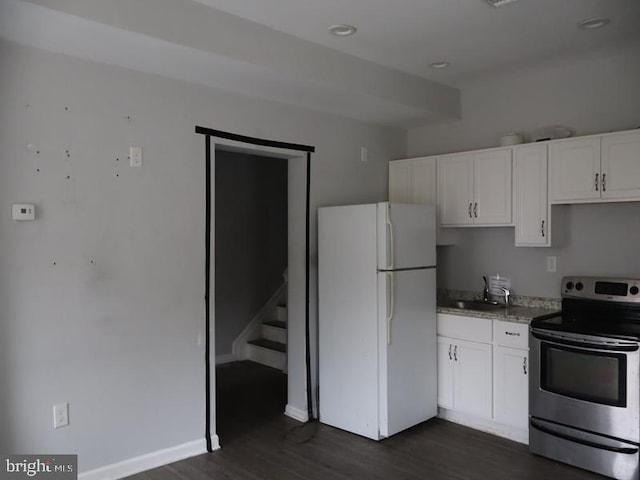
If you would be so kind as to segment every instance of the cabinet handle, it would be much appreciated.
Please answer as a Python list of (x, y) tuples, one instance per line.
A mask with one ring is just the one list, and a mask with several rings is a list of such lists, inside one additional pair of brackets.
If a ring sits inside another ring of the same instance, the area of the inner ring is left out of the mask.
[(596, 192), (597, 191), (599, 190), (599, 183), (598, 178), (599, 180), (599, 175), (597, 172), (595, 175), (595, 179), (594, 184)]
[(468, 209), (468, 213), (470, 218), (472, 218), (472, 203), (470, 203)]
[(523, 359), (523, 371), (526, 376), (527, 374), (527, 359), (525, 356)]
[(474, 205), (474, 215), (477, 219), (478, 215), (478, 205), (476, 202)]
[(457, 361), (458, 361), (457, 354), (457, 344), (454, 348), (454, 360)]
[(545, 222), (543, 219), (541, 222), (541, 236), (544, 237), (545, 237)]
[(604, 172), (602, 175), (602, 190), (603, 192), (606, 191), (606, 175)]
[(449, 358), (450, 360), (454, 359), (452, 357), (452, 346), (450, 343), (449, 348), (449, 352), (448, 350)]

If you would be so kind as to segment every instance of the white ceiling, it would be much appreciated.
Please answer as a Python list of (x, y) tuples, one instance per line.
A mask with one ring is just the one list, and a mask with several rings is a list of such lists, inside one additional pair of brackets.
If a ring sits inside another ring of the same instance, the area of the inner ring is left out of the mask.
[[(460, 86), (466, 81), (564, 57), (568, 58), (596, 49), (609, 48), (640, 41), (640, 0), (524, 0), (496, 9), (482, 0), (75, 0), (0, 0), (0, 38), (93, 61), (142, 71), (369, 122), (404, 127), (461, 118)], [(577, 29), (578, 21), (597, 16), (609, 17), (611, 24), (602, 30), (585, 31)], [(342, 38), (329, 35), (328, 26), (342, 22), (358, 27), (357, 35)], [(451, 62), (450, 69), (432, 70), (427, 64), (444, 60)]]
[[(483, 75), (507, 70), (561, 56), (570, 57), (595, 48), (613, 47), (627, 41), (640, 39), (640, 0), (522, 0), (497, 9), (483, 0), (268, 0), (194, 0), (212, 7), (299, 37), (385, 66), (446, 83), (455, 83)], [(576, 26), (579, 21), (593, 17), (608, 17), (612, 23), (605, 28), (591, 31), (578, 30)], [(327, 30), (332, 24), (351, 24), (359, 30), (355, 36), (342, 38), (330, 35)], [(443, 60), (451, 62), (451, 68), (436, 71), (428, 67), (430, 63)]]

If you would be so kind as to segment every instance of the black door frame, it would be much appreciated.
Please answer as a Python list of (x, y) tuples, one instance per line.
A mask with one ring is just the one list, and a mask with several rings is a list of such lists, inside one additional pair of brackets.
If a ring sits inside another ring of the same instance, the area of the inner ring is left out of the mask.
[(211, 367), (210, 354), (211, 350), (210, 337), (210, 296), (211, 250), (210, 246), (211, 234), (211, 137), (226, 139), (247, 144), (268, 147), (304, 152), (306, 156), (306, 224), (305, 253), (305, 338), (307, 411), (309, 420), (313, 419), (311, 375), (309, 296), (310, 284), (310, 186), (311, 177), (310, 173), (311, 153), (315, 152), (315, 147), (311, 146), (270, 140), (247, 136), (196, 126), (195, 133), (204, 135), (206, 140), (205, 158), (206, 182), (205, 259), (205, 388), (205, 432), (206, 446), (208, 453), (213, 451), (211, 432)]

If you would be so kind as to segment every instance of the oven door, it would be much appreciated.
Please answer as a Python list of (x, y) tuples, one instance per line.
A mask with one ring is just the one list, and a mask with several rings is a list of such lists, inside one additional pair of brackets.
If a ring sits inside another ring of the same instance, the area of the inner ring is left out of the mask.
[(592, 432), (633, 442), (640, 443), (640, 399), (640, 359), (638, 342), (534, 328), (530, 333), (530, 346), (531, 360), (529, 380), (530, 384), (530, 414), (532, 418), (538, 418)]

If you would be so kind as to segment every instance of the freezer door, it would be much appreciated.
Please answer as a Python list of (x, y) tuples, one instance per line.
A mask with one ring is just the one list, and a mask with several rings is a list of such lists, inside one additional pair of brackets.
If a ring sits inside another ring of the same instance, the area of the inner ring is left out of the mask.
[(380, 411), (380, 433), (382, 437), (391, 436), (437, 415), (437, 349), (436, 316), (436, 268), (423, 269), (378, 273), (379, 323), (379, 357), (380, 387), (379, 395)]
[(436, 252), (435, 248), (436, 234), (435, 207), (426, 205), (399, 204), (384, 202), (378, 204), (378, 222), (377, 226), (378, 234), (378, 269), (389, 269), (410, 268), (436, 265)]
[(319, 367), (319, 394), (320, 422), (374, 439), (378, 439), (378, 347), (376, 247), (376, 204), (341, 207), (319, 208), (318, 221)]

